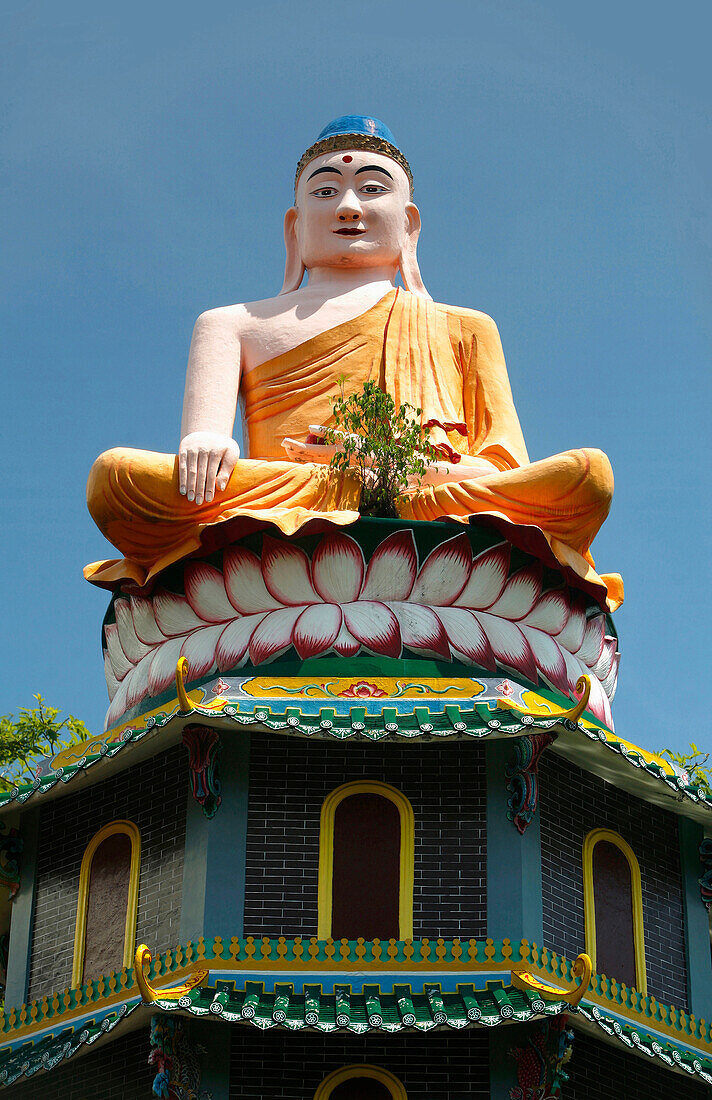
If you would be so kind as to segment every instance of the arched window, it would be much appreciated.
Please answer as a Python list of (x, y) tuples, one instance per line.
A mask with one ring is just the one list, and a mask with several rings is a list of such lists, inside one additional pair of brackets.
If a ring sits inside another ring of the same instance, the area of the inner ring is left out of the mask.
[(76, 987), (103, 975), (133, 965), (140, 865), (140, 833), (134, 822), (119, 820), (106, 825), (96, 833), (85, 850), (81, 866), (75, 935), (72, 986)]
[(319, 938), (409, 939), (413, 934), (414, 821), (412, 808), (407, 798), (394, 787), (376, 782), (359, 781), (346, 784), (330, 793), (322, 805), (320, 831), (318, 934)]
[(595, 971), (646, 994), (647, 988), (644, 942), (642, 894), (640, 869), (636, 856), (626, 841), (616, 833), (601, 828), (589, 833), (584, 840), (583, 854), (586, 952), (590, 955)]
[(408, 1100), (404, 1086), (393, 1074), (386, 1070), (372, 1065), (350, 1065), (334, 1071), (318, 1086), (313, 1100)]

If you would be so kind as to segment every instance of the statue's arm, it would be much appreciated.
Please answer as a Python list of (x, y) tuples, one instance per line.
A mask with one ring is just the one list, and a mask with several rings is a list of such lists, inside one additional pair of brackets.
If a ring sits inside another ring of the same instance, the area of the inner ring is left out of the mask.
[(180, 492), (198, 504), (212, 500), (216, 488), (223, 491), (239, 457), (239, 448), (232, 436), (239, 388), (241, 366), (239, 313), (237, 307), (228, 307), (208, 311), (200, 315), (194, 327), (187, 368), (183, 407), (179, 461)]
[(468, 448), (471, 454), (489, 462), (495, 469), (503, 470), (515, 468), (528, 464), (529, 460), (519, 420), (513, 399), (498, 328), (493, 319), (484, 313), (462, 310), (460, 344), (463, 360), (465, 418), (468, 430)]

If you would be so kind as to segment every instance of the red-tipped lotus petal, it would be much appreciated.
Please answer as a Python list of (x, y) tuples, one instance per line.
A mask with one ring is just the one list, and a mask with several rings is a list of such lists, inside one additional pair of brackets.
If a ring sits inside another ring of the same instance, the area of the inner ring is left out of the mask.
[(219, 640), (224, 630), (224, 624), (213, 624), (194, 632), (185, 639), (181, 652), (188, 662), (189, 674), (193, 679), (203, 676), (217, 669), (216, 651)]
[(520, 673), (535, 684), (539, 678), (535, 658), (530, 646), (521, 629), (515, 624), (486, 612), (477, 611), (472, 613), (483, 628), (489, 641), (498, 663), (504, 666), (515, 674)]
[(162, 589), (153, 596), (153, 603), (156, 620), (163, 634), (169, 637), (184, 635), (204, 624), (192, 609), (185, 596), (177, 595)]
[(121, 598), (114, 601), (114, 611), (120, 642), (124, 652), (132, 664), (136, 665), (147, 653), (151, 651), (152, 647), (142, 642), (136, 635), (130, 603), (127, 599)]
[(348, 657), (353, 656), (358, 652), (361, 647), (360, 642), (350, 633), (342, 618), (342, 621), (339, 633), (333, 645), (333, 649), (341, 656)]
[(113, 671), (108, 651), (104, 649), (104, 666), (105, 676), (109, 698), (111, 702), (119, 689), (120, 682), (116, 677)]
[(328, 535), (321, 540), (312, 557), (312, 577), (314, 586), (323, 600), (336, 605), (354, 601), (358, 598), (364, 578), (365, 566), (361, 548), (352, 538), (340, 532), (336, 532)]
[(599, 659), (603, 648), (605, 632), (605, 618), (603, 614), (598, 614), (587, 620), (583, 641), (575, 655), (589, 667), (593, 668)]
[(601, 682), (605, 680), (611, 668), (617, 649), (617, 638), (605, 635), (600, 657), (593, 667), (592, 671)]
[(369, 601), (373, 600), (386, 602), (407, 600), (417, 576), (418, 558), (412, 530), (402, 530), (393, 533), (381, 542), (374, 552), (368, 564), (365, 581), (361, 595), (361, 600)]
[[(148, 676), (149, 695), (154, 696), (159, 694), (175, 683), (176, 666), (181, 653), (182, 646), (185, 638), (171, 638), (157, 648)], [(188, 678), (192, 678), (192, 673), (189, 669)]]
[(556, 589), (543, 594), (529, 614), (523, 620), (526, 625), (545, 631), (549, 635), (558, 635), (564, 628), (569, 618), (570, 602), (567, 589)]
[(189, 561), (185, 566), (184, 579), (186, 598), (197, 615), (205, 622), (221, 623), (232, 620), (235, 616), (235, 610), (227, 596), (223, 575), (218, 569), (206, 563)]
[(345, 625), (352, 635), (367, 649), (376, 654), (394, 657), (399, 657), (402, 649), (398, 621), (392, 610), (379, 601), (360, 601), (344, 605), (343, 610)]
[(243, 547), (233, 547), (225, 551), (223, 562), (224, 577), (226, 592), (233, 607), (242, 614), (249, 615), (278, 609), (282, 606), (267, 590), (262, 573), (260, 559), (251, 551)]
[(118, 723), (128, 708), (126, 700), (128, 683), (125, 681), (120, 684), (119, 690), (114, 697), (107, 712), (105, 720), (105, 729), (110, 729)]
[(446, 606), (452, 604), (460, 594), (468, 581), (472, 564), (472, 552), (467, 535), (463, 532), (436, 547), (428, 556), (421, 568), (409, 597), (409, 602), (421, 605)]
[(615, 696), (617, 686), (618, 674), (620, 659), (620, 654), (616, 652), (611, 667), (608, 674), (602, 683), (603, 688), (610, 702), (612, 702)]
[(557, 636), (557, 641), (561, 647), (571, 653), (576, 653), (582, 643), (586, 626), (585, 609), (585, 604), (582, 596), (577, 593), (572, 593), (571, 604), (568, 621), (563, 629)]
[(216, 648), (216, 656), (218, 671), (222, 673), (236, 668), (247, 662), (247, 653), (249, 644), (255, 629), (265, 616), (266, 612), (262, 612), (257, 614), (244, 616), (228, 624), (224, 629), (221, 635)]
[(496, 660), (483, 628), (472, 612), (462, 608), (448, 607), (438, 609), (437, 614), (445, 629), (453, 654), (458, 658), (469, 664), (474, 664), (491, 671), (496, 671)]
[(595, 677), (591, 677), (591, 691), (589, 700), (588, 709), (610, 729), (614, 729), (610, 704), (607, 696), (601, 684)]
[(165, 636), (160, 630), (156, 621), (152, 601), (146, 598), (131, 596), (130, 601), (134, 626), (137, 636), (140, 641), (148, 645), (155, 645), (160, 644), (165, 640)]
[(565, 659), (561, 649), (555, 640), (542, 630), (520, 623), (519, 626), (530, 645), (539, 671), (543, 678), (554, 688), (566, 694), (568, 693), (568, 679)]
[(133, 669), (134, 665), (128, 658), (124, 652), (120, 642), (118, 631), (118, 627), (114, 624), (107, 623), (104, 628), (106, 647), (116, 681), (122, 681), (129, 672)]
[(156, 650), (152, 650), (146, 654), (126, 679), (127, 688), (126, 703), (127, 709), (131, 708), (148, 696), (149, 692), (148, 679), (154, 656)]
[(560, 649), (565, 661), (567, 678), (568, 684), (567, 693), (572, 700), (578, 701), (579, 695), (576, 689), (576, 685), (581, 676), (585, 674), (590, 676), (590, 670), (565, 649)]
[(505, 587), (509, 570), (511, 549), (508, 543), (501, 543), (478, 555), (473, 561), (469, 579), (454, 603), (458, 606), (480, 609), (489, 608), (501, 595)]
[(334, 602), (309, 606), (300, 616), (294, 628), (293, 643), (299, 657), (304, 660), (329, 650), (338, 637), (342, 621), (342, 610)]
[(257, 626), (252, 636), (249, 647), (250, 659), (254, 665), (270, 662), (287, 650), (292, 644), (294, 625), (304, 609), (302, 605), (294, 607), (287, 607), (268, 613)]
[(509, 579), (503, 593), (499, 598), (489, 609), (490, 614), (513, 621), (523, 619), (530, 613), (540, 597), (542, 580), (542, 568), (539, 563), (535, 563), (514, 573)]
[(281, 605), (294, 606), (321, 602), (319, 597), (312, 584), (309, 561), (305, 552), (298, 547), (265, 535), (263, 539), (262, 556), (262, 571), (267, 589)]
[(445, 629), (437, 614), (431, 608), (408, 602), (392, 603), (392, 609), (396, 614), (400, 628), (401, 639), (404, 646), (424, 654), (442, 658), (447, 661), (451, 658)]

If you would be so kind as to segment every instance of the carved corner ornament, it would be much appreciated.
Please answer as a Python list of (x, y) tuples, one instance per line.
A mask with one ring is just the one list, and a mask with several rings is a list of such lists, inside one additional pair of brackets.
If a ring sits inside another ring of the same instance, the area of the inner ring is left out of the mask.
[(169, 1001), (178, 1000), (205, 982), (209, 973), (207, 969), (195, 970), (182, 985), (168, 988), (155, 988), (148, 980), (148, 973), (153, 957), (149, 949), (144, 943), (137, 947), (134, 958), (134, 975), (144, 1003), (151, 1004), (160, 1000)]
[(18, 830), (4, 823), (0, 823), (0, 887), (8, 887), (9, 895), (12, 899), (19, 889), (21, 873), (20, 866), (23, 847), (23, 840)]
[(564, 1001), (573, 1008), (577, 1007), (589, 988), (593, 970), (592, 961), (589, 955), (581, 952), (572, 964), (572, 973), (573, 977), (582, 979), (579, 983), (567, 990), (548, 985), (535, 976), (524, 972), (512, 971), (512, 982), (518, 988), (524, 991), (537, 994), (545, 1001)]
[(704, 872), (698, 881), (700, 888), (700, 895), (702, 901), (708, 909), (712, 909), (712, 838), (704, 838), (699, 848), (700, 860), (704, 868)]
[(565, 1014), (552, 1019), (544, 1021), (528, 1038), (526, 1046), (509, 1050), (509, 1056), (515, 1060), (517, 1068), (517, 1085), (509, 1090), (509, 1100), (560, 1100), (562, 1086), (569, 1078), (564, 1068), (571, 1057), (574, 1035)]
[(539, 732), (521, 736), (516, 739), (514, 760), (506, 768), (507, 788), (511, 793), (508, 803), (509, 808), (507, 816), (515, 825), (522, 836), (531, 822), (537, 809), (539, 794), (538, 767), (540, 758), (545, 749), (556, 739), (556, 734), (549, 732)]
[(200, 725), (189, 725), (183, 730), (182, 741), (189, 752), (190, 785), (194, 800), (202, 806), (204, 815), (209, 819), (215, 815), (222, 801), (219, 773), (219, 759), (221, 744), (219, 733), (214, 728)]

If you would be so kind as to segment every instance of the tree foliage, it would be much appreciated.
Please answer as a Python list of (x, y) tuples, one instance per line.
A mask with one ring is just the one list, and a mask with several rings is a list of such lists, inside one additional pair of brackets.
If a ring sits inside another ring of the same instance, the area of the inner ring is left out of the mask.
[(707, 767), (710, 760), (710, 753), (705, 753), (692, 742), (689, 753), (679, 753), (669, 749), (662, 749), (658, 755), (665, 756), (688, 773), (691, 783), (704, 789), (708, 797), (712, 798), (712, 769)]
[(16, 717), (10, 715), (0, 716), (0, 789), (7, 790), (17, 782), (31, 777), (33, 766), (38, 757), (55, 753), (59, 747), (78, 743), (90, 739), (91, 733), (80, 719), (70, 715), (61, 720), (59, 709), (47, 705), (40, 694), (34, 696), (38, 706), (33, 708), (21, 708)]
[(345, 398), (341, 377), (341, 396), (333, 400), (333, 424), (324, 431), (324, 442), (338, 446), (330, 462), (331, 469), (341, 472), (350, 469), (356, 469), (362, 488), (360, 510), (363, 514), (386, 518), (397, 517), (396, 502), (409, 484), (419, 485), (428, 465), (438, 458), (435, 449), (424, 437), (420, 421), (421, 410), (406, 404), (397, 406), (393, 398), (372, 382), (365, 383), (361, 391)]

